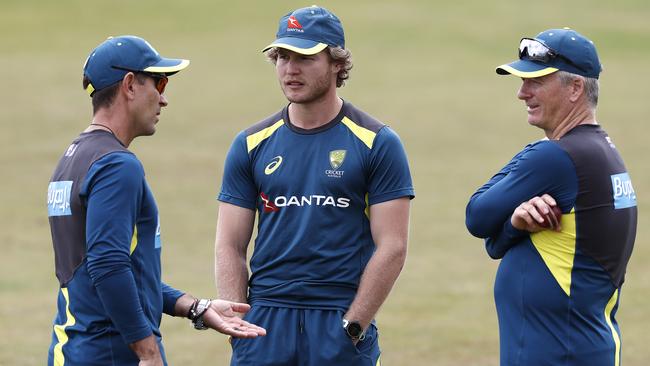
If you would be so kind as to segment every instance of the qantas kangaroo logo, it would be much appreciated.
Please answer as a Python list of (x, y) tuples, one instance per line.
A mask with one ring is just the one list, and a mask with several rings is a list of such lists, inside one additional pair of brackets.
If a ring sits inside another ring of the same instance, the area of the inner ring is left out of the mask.
[(287, 23), (288, 23), (288, 28), (298, 29), (302, 29), (302, 26), (295, 17), (296, 16), (290, 16)]

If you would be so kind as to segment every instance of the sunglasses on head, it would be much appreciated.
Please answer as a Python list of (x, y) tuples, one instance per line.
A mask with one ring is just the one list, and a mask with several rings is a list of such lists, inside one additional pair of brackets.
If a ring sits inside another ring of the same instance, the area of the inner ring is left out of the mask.
[(519, 59), (537, 61), (546, 64), (550, 64), (554, 59), (559, 58), (563, 59), (564, 61), (585, 72), (586, 70), (573, 62), (567, 57), (562, 55), (545, 44), (543, 41), (531, 38), (522, 38), (520, 42), (518, 53)]
[(168, 82), (168, 77), (164, 74), (147, 72), (143, 71), (134, 70), (122, 67), (116, 66), (111, 66), (116, 69), (128, 71), (137, 74), (141, 74), (151, 78), (154, 80), (154, 85), (156, 89), (160, 94), (164, 93), (166, 86)]

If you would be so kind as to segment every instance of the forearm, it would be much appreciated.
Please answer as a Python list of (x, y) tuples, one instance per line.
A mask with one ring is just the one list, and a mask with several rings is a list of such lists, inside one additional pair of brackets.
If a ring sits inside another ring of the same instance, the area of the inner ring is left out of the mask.
[(177, 314), (176, 307), (179, 300), (184, 294), (184, 293), (170, 286), (163, 282), (162, 284), (163, 304), (163, 312), (168, 315), (175, 316), (180, 316), (180, 314)]
[(154, 335), (150, 335), (150, 336), (135, 342), (129, 344), (130, 349), (135, 353), (140, 361), (146, 361), (146, 365), (163, 365), (162, 357), (160, 352), (156, 338)]
[(215, 274), (218, 294), (220, 299), (243, 303), (247, 303), (248, 281), (248, 272), (245, 253), (230, 246), (224, 245), (217, 245), (216, 249)]
[(255, 211), (222, 202), (219, 209), (219, 216), (217, 222), (217, 230), (215, 244), (215, 276), (218, 294), (220, 299), (243, 303), (247, 302), (248, 283), (247, 250), (248, 244), (251, 238), (255, 217)]
[(528, 232), (523, 232), (515, 228), (511, 225), (510, 221), (506, 221), (503, 226), (503, 229), (498, 233), (493, 236), (486, 238), (485, 241), (486, 250), (490, 257), (494, 259), (501, 259), (509, 249), (519, 243), (522, 237), (527, 236)]
[(468, 230), (472, 235), (481, 238), (487, 238), (493, 235), (500, 230), (501, 226), (506, 219), (505, 216), (498, 214), (499, 208), (503, 203), (501, 198), (505, 193), (497, 188), (492, 188), (507, 177), (517, 162), (518, 154), (488, 181), (484, 184), (471, 196), (466, 208), (466, 219), (465, 223)]
[(403, 267), (406, 257), (406, 243), (402, 245), (386, 246), (386, 248), (378, 249), (373, 255), (366, 267), (361, 279), (357, 293), (350, 307), (344, 317), (349, 320), (355, 320), (360, 322), (365, 330), (368, 326), (389, 294)]
[(94, 283), (95, 288), (106, 312), (126, 343), (131, 343), (152, 335), (152, 331), (151, 326), (148, 322), (141, 305), (135, 281), (129, 267), (119, 268), (114, 268), (109, 272), (101, 271), (89, 265), (89, 272)]
[(196, 298), (191, 295), (186, 293), (179, 297), (176, 302), (174, 308), (174, 312), (173, 316), (180, 317), (187, 317), (189, 312), (190, 308), (196, 299)]

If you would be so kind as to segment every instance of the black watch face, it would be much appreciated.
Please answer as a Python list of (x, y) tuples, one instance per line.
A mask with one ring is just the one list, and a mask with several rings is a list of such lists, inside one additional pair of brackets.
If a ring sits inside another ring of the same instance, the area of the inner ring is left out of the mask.
[(360, 336), (362, 332), (362, 328), (360, 324), (357, 322), (350, 322), (347, 328), (347, 332), (350, 337), (356, 338)]

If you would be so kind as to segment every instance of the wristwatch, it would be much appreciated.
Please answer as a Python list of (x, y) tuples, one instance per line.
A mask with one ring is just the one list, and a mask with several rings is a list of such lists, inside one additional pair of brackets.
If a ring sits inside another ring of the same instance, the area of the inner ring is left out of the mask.
[(365, 337), (365, 332), (361, 325), (358, 321), (350, 321), (346, 319), (342, 319), (342, 325), (346, 332), (349, 337), (353, 340), (363, 340)]
[(200, 299), (195, 301), (190, 308), (188, 313), (188, 317), (192, 322), (195, 329), (200, 330), (205, 330), (209, 328), (204, 324), (203, 316), (209, 308), (211, 303), (211, 299)]

